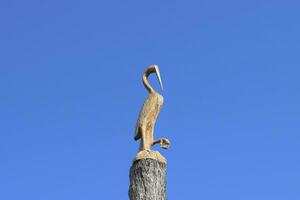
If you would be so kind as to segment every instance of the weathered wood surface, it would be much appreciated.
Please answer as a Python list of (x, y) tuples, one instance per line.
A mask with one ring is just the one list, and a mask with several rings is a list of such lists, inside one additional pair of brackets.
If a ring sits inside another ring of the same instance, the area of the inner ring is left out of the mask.
[(132, 165), (130, 171), (130, 181), (129, 194), (130, 200), (166, 200), (166, 164), (157, 160), (147, 158), (145, 159), (135, 160)]

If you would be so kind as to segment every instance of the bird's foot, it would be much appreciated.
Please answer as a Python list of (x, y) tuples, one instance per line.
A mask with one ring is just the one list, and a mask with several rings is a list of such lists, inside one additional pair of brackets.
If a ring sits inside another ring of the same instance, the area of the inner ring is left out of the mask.
[(159, 139), (152, 143), (154, 144), (152, 145), (156, 144), (160, 144), (160, 146), (164, 149), (168, 149), (170, 145), (170, 141), (166, 138), (161, 138)]

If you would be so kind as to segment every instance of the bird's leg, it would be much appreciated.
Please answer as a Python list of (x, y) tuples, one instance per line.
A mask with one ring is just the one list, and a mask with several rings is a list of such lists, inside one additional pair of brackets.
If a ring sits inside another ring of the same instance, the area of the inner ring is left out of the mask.
[(143, 128), (141, 128), (141, 138), (140, 151), (149, 150), (151, 150), (152, 143), (153, 139), (151, 138), (153, 138), (153, 134), (151, 134), (148, 132), (150, 131)]
[(157, 140), (152, 143), (152, 145), (159, 144), (160, 144), (160, 146), (164, 149), (168, 149), (170, 145), (170, 141), (166, 138), (161, 138)]

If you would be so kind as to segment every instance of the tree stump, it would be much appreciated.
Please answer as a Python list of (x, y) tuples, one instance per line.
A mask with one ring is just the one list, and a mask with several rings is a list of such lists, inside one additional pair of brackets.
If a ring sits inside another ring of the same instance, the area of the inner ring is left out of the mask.
[[(166, 162), (158, 159), (154, 159), (150, 157), (145, 157), (143, 158), (135, 159), (131, 167), (130, 172), (130, 181), (129, 194), (130, 200), (166, 200)], [(155, 154), (159, 154), (157, 151)]]

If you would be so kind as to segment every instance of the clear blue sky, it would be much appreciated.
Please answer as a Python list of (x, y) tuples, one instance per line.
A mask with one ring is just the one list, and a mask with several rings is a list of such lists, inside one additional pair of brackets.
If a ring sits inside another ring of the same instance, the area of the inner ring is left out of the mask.
[(150, 82), (164, 95), (165, 103), (156, 125), (155, 137), (168, 137), (173, 144), (168, 151), (161, 151), (168, 160), (168, 199), (174, 200), (193, 199), (218, 200), (299, 200), (300, 196), (300, 28), (300, 1), (278, 1), (274, 0), (258, 1), (219, 0), (173, 1), (98, 1), (55, 0), (51, 1), (27, 1), (1, 0), (0, 6), (0, 200), (97, 200), (106, 199), (117, 200), (126, 199), (129, 182), (128, 173), (131, 162), (138, 149), (138, 142), (133, 141), (134, 129), (139, 110), (147, 94), (141, 83), (141, 74), (148, 65), (154, 63), (159, 65), (164, 85), (164, 91), (160, 91), (156, 80), (152, 76)]

